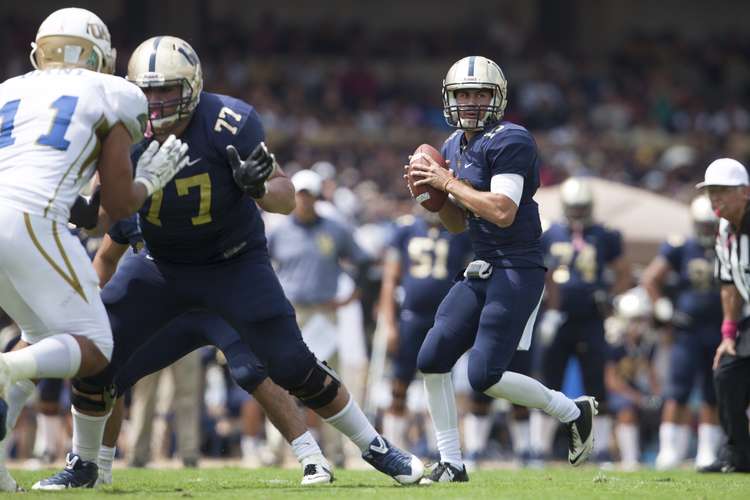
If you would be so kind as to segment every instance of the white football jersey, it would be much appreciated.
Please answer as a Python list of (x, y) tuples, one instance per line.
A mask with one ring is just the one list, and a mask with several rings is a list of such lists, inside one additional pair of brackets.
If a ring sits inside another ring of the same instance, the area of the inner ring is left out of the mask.
[(139, 88), (123, 78), (82, 69), (53, 69), (28, 73), (8, 80), (0, 85), (0, 205), (64, 223), (68, 221), (70, 208), (81, 190), (89, 181), (96, 169), (102, 142), (113, 126), (120, 122), (127, 128), (134, 143), (142, 140), (147, 118), (147, 100)]

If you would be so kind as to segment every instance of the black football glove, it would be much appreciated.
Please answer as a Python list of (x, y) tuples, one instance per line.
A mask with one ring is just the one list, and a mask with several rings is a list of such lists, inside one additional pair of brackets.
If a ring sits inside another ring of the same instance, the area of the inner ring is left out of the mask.
[(274, 155), (270, 153), (264, 143), (261, 141), (245, 160), (241, 159), (236, 149), (232, 144), (226, 147), (229, 163), (232, 169), (235, 182), (242, 190), (255, 199), (261, 199), (266, 193), (266, 181), (273, 173), (275, 169), (276, 163)]
[(98, 213), (100, 204), (101, 186), (97, 186), (90, 198), (87, 198), (80, 195), (78, 196), (70, 210), (69, 222), (79, 228), (92, 229), (96, 227), (98, 222)]

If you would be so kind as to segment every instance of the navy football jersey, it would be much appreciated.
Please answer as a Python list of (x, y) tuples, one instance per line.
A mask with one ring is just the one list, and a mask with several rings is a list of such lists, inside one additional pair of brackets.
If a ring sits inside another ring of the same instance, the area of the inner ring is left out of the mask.
[(704, 249), (694, 237), (686, 240), (674, 240), (665, 242), (661, 245), (660, 254), (669, 264), (672, 269), (679, 277), (677, 289), (673, 298), (675, 311), (674, 321), (677, 326), (701, 326), (714, 327), (717, 331), (723, 318), (719, 286), (714, 276), (714, 249)]
[(605, 290), (609, 287), (604, 278), (605, 267), (621, 256), (623, 251), (622, 238), (619, 232), (596, 224), (586, 227), (583, 232), (581, 241), (574, 241), (570, 226), (555, 222), (542, 236), (541, 240), (547, 266), (552, 272), (552, 280), (560, 287), (560, 309), (572, 316), (589, 316), (596, 307), (594, 294), (599, 290)]
[[(256, 251), (266, 255), (264, 227), (257, 205), (235, 183), (227, 157), (226, 146), (232, 143), (237, 149), (241, 158), (245, 158), (264, 138), (264, 132), (257, 113), (251, 105), (234, 98), (202, 91), (200, 102), (180, 139), (188, 144), (189, 163), (162, 190), (155, 192), (139, 212), (141, 229), (149, 252), (154, 258), (175, 263), (207, 263), (220, 261), (250, 251)], [(147, 145), (142, 143), (134, 155), (134, 163)]]
[(452, 285), (455, 277), (471, 259), (473, 255), (470, 238), (467, 233), (453, 234), (441, 226), (431, 226), (422, 218), (410, 216), (401, 220), (402, 224), (398, 227), (389, 246), (397, 251), (400, 257), (402, 271), (400, 284), (404, 293), (404, 300), (400, 307), (416, 312), (424, 312), (432, 316)]
[(530, 133), (524, 127), (508, 122), (488, 126), (484, 133), (476, 134), (467, 144), (463, 131), (457, 130), (444, 143), (441, 152), (444, 158), (450, 161), (450, 166), (456, 173), (458, 179), (469, 184), (476, 190), (489, 192), (492, 177), (499, 174), (517, 174), (524, 178), (523, 190), (515, 220), (509, 227), (503, 228), (469, 213), (469, 233), (477, 257), (492, 263), (497, 267), (543, 267), (543, 259), (539, 241), (541, 226), (537, 203), (532, 199), (539, 185), (539, 169), (540, 159), (536, 144)]
[(138, 215), (135, 214), (127, 218), (122, 219), (113, 224), (108, 233), (111, 239), (116, 243), (123, 245), (130, 245), (136, 253), (141, 250), (144, 246), (143, 238), (140, 226)]

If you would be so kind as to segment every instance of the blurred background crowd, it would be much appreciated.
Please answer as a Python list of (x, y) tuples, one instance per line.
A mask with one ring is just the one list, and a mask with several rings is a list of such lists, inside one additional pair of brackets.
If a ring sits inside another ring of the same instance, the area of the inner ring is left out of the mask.
[[(597, 2), (593, 0), (464, 2), (449, 9), (436, 8), (431, 1), (315, 2), (309, 5), (289, 0), (244, 2), (228, 0), (149, 3), (144, 0), (99, 3), (82, 1), (75, 4), (95, 10), (109, 26), (118, 55), (118, 74), (125, 74), (128, 55), (143, 39), (156, 34), (175, 34), (192, 43), (203, 63), (206, 90), (236, 96), (254, 105), (261, 115), (269, 145), (288, 173), (312, 167), (326, 182), (321, 194), (336, 206), (374, 262), (361, 297), (366, 349), (371, 353), (381, 257), (396, 219), (415, 208), (401, 175), (409, 154), (423, 141), (438, 146), (450, 131), (442, 117), (440, 83), (449, 65), (467, 54), (484, 55), (500, 63), (510, 84), (506, 119), (525, 125), (536, 138), (542, 154), (542, 185), (553, 186), (572, 176), (599, 177), (657, 193), (685, 203), (685, 212), (708, 162), (726, 155), (747, 163), (750, 158), (750, 45), (744, 1), (720, 0), (708, 7), (702, 2)], [(200, 454), (211, 456), (257, 458), (263, 436), (261, 412), (226, 376), (220, 356), (208, 349), (200, 355), (203, 384), (194, 388), (201, 408)], [(28, 50), (39, 22), (60, 3), (49, 0), (32, 2), (35, 8), (6, 5), (0, 8), (0, 44), (4, 49), (0, 79), (29, 71)], [(65, 447), (65, 391), (58, 405), (35, 404), (17, 431), (15, 457), (59, 460)], [(511, 457), (512, 445), (502, 406), (495, 418), (489, 448), (494, 458)], [(167, 432), (173, 413), (167, 403), (157, 405), (159, 445), (151, 454), (170, 453), (178, 442)], [(665, 373), (668, 360), (669, 336), (654, 334), (654, 369)], [(657, 444), (655, 433), (643, 433), (644, 461), (653, 460)], [(122, 443), (133, 464), (144, 465), (150, 455), (133, 456), (133, 444)], [(564, 386), (570, 391), (581, 390), (572, 369)], [(658, 422), (659, 393), (648, 404)], [(370, 402), (369, 408), (387, 407), (387, 400)], [(168, 386), (158, 402), (170, 401)], [(413, 407), (423, 409), (416, 395)], [(97, 241), (88, 241), (91, 252)]]

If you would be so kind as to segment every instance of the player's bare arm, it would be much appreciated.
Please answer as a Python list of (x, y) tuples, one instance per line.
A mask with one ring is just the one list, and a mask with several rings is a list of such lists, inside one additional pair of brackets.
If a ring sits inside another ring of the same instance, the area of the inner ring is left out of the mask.
[(120, 259), (127, 250), (128, 245), (117, 243), (107, 234), (105, 234), (94, 258), (93, 265), (99, 278), (99, 286), (103, 288), (115, 272)]
[(401, 271), (401, 263), (396, 250), (388, 250), (383, 267), (383, 276), (379, 299), (379, 320), (383, 322), (384, 326), (387, 330), (388, 351), (392, 353), (396, 351), (398, 343), (398, 329), (395, 299), (395, 291), (400, 281)]
[(277, 163), (276, 169), (267, 181), (267, 192), (261, 199), (256, 200), (259, 206), (268, 212), (279, 213), (286, 215), (290, 214), (295, 209), (295, 191), (290, 179)]
[(615, 278), (612, 289), (612, 294), (619, 294), (624, 292), (631, 287), (631, 281), (630, 264), (626, 256), (622, 255), (610, 263), (610, 267), (614, 274)]

